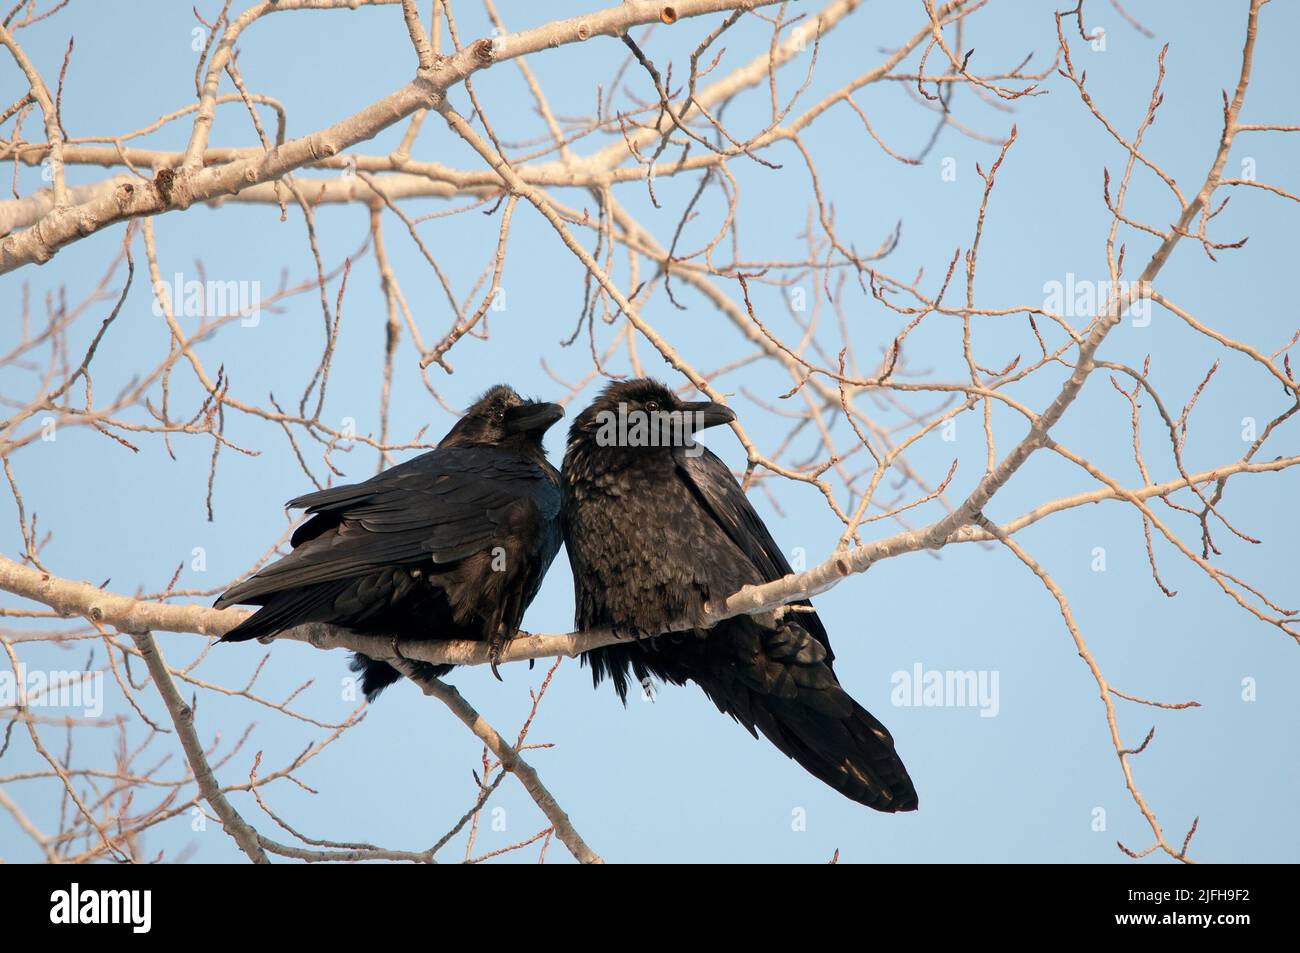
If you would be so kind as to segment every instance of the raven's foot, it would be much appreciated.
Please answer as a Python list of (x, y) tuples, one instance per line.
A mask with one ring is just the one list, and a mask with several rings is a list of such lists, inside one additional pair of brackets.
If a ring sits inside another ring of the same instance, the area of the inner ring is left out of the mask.
[(609, 628), (614, 637), (621, 642), (632, 642), (640, 640), (642, 633), (638, 627), (633, 626), (615, 625), (611, 625)]
[(492, 674), (499, 681), (503, 681), (498, 669), (502, 654), (507, 641), (505, 637), (504, 630), (499, 628), (489, 640), (489, 662)]
[[(399, 637), (393, 636), (390, 642), (390, 647), (396, 663), (409, 663), (411, 660), (406, 657), (402, 652), (400, 648), (400, 641)], [(406, 674), (405, 670), (406, 666), (402, 664), (393, 664), (393, 667)]]

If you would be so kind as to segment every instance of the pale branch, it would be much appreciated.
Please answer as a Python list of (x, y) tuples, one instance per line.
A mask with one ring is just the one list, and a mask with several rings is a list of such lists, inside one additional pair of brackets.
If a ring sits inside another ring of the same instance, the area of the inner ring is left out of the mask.
[(1195, 862), (1186, 856), (1187, 842), (1181, 852), (1174, 850), (1167, 842), (1154, 811), (1150, 808), (1135, 781), (1129, 758), (1140, 751), (1124, 748), (1111, 695), (1113, 690), (1087, 644), (1075, 620), (1069, 602), (1056, 582), (1026, 550), (994, 524), (981, 520), (982, 527), (992, 536), (1002, 543), (1040, 580), (1056, 602), (1063, 620), (1080, 656), (1088, 667), (1098, 687), (1113, 745), (1120, 761), (1127, 789), (1152, 830), (1159, 847), (1175, 859), (1189, 864)]
[[(62, 579), (0, 555), (0, 589), (47, 606), (63, 617), (81, 617), (123, 632), (162, 631), (220, 637), (248, 617), (249, 611), (145, 601), (105, 591), (88, 583)], [(663, 631), (710, 626), (737, 615), (770, 613), (833, 588), (846, 577), (867, 571), (876, 562), (904, 554), (966, 542), (982, 542), (999, 539), (972, 521), (935, 542), (935, 524), (923, 529), (902, 531), (884, 539), (837, 551), (821, 564), (764, 585), (746, 587), (719, 604), (710, 604), (703, 616), (666, 627)], [(480, 665), (490, 663), (487, 644), (473, 641), (426, 642), (355, 633), (332, 625), (312, 623), (281, 632), (275, 639), (306, 642), (319, 649), (347, 649), (381, 660), (412, 660), (441, 664)], [(1238, 473), (1265, 473), (1300, 466), (1300, 455), (1256, 463), (1243, 461), (1166, 482), (1123, 491), (1108, 487), (1045, 503), (1000, 527), (998, 532), (1008, 536), (1055, 512), (1110, 500), (1130, 501), (1158, 498), (1188, 487), (1213, 483)], [(501, 663), (555, 657), (575, 658), (588, 651), (630, 639), (629, 634), (599, 629), (559, 634), (522, 633), (506, 645), (500, 657)]]
[(49, 158), (53, 184), (54, 201), (57, 209), (69, 205), (63, 161), (63, 135), (55, 102), (41, 76), (7, 27), (0, 23), (0, 44), (8, 50), (29, 83), (29, 95), (38, 104), (44, 119), (47, 138), (50, 146)]
[(494, 753), (504, 769), (516, 775), (531, 797), (551, 823), (556, 835), (578, 861), (585, 864), (601, 864), (604, 860), (586, 844), (573, 826), (568, 816), (543, 784), (535, 769), (521, 758), (515, 747), (510, 745), (464, 698), (457, 689), (436, 678), (424, 677), (410, 661), (398, 659), (395, 663), (399, 670), (418, 685), (425, 694), (438, 698)]
[[(349, 170), (397, 174), (384, 178), (384, 192), (392, 198), (447, 197), (457, 194), (481, 194), (495, 190), (498, 179), (491, 171), (453, 169), (436, 162), (413, 161), (402, 148), (385, 156), (328, 153), (302, 163), (301, 168)], [(517, 171), (527, 183), (539, 186), (597, 187), (622, 182), (663, 178), (718, 165), (727, 157), (713, 151), (676, 160), (617, 168), (627, 155), (621, 141), (581, 159), (566, 153), (562, 161), (520, 165)], [(118, 140), (112, 145), (94, 145), (82, 140), (61, 144), (63, 165), (127, 166), (134, 172), (142, 167), (156, 173), (183, 165), (186, 152), (128, 147)], [(880, 79), (929, 33), (928, 26), (890, 55), (886, 61), (786, 125), (776, 125), (757, 136), (746, 146), (751, 152), (792, 137), (856, 89)], [(55, 209), (55, 198), (48, 188), (21, 199), (0, 202), (0, 236), (35, 225)], [(761, 56), (694, 95), (693, 102), (712, 104), (728, 101), (767, 74), (768, 57)], [(856, 8), (859, 0), (840, 0), (819, 13), (815, 26), (798, 29), (773, 51), (773, 67), (784, 64), (801, 51), (808, 30), (825, 33)], [(85, 207), (111, 199), (119, 188), (140, 186), (149, 180), (136, 176), (120, 176), (68, 189), (68, 204)], [(309, 183), (314, 203), (367, 203), (371, 194), (352, 180), (319, 180)], [(267, 150), (249, 147), (209, 147), (202, 153), (202, 167), (216, 167), (238, 162), (255, 163), (265, 156)], [(212, 204), (227, 201), (278, 204), (272, 180), (207, 199)], [(13, 142), (8, 147), (16, 161), (34, 166), (52, 154), (51, 142)], [(961, 8), (962, 3), (949, 3), (939, 13), (944, 17)], [(631, 134), (631, 141), (651, 137), (647, 126)]]
[[(0, 239), (0, 274), (28, 264), (48, 262), (61, 247), (120, 221), (153, 215), (234, 194), (250, 186), (279, 179), (292, 171), (366, 140), (415, 112), (441, 106), (449, 89), (495, 63), (583, 41), (595, 36), (618, 36), (633, 27), (663, 20), (664, 4), (635, 0), (617, 6), (501, 37), (480, 39), (450, 56), (435, 58), (432, 67), (419, 69), (413, 81), (341, 121), (242, 160), (204, 169), (200, 161), (207, 134), (199, 130), (211, 124), (210, 110), (201, 107), (181, 170), (161, 169), (149, 184), (122, 183), (108, 195), (63, 208), (56, 197), (56, 208), (32, 226)], [(736, 0), (683, 0), (672, 7), (675, 20), (735, 9)], [(748, 0), (748, 6), (769, 5), (777, 0)], [(205, 100), (215, 99), (215, 88), (205, 89)]]
[(148, 631), (135, 631), (130, 634), (147, 666), (153, 681), (169, 713), (199, 789), (220, 818), (224, 827), (252, 862), (259, 864), (270, 863), (259, 842), (257, 833), (241, 816), (221, 790), (194, 727), (194, 712), (192, 706), (185, 702), (175, 685), (162, 654), (153, 637)]

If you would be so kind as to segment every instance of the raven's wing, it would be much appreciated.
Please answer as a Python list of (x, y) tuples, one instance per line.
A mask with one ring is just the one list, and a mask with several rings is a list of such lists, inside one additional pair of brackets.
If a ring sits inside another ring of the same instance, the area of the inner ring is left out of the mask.
[(224, 594), (217, 607), (245, 603), (279, 590), (340, 580), (381, 568), (421, 562), (451, 563), (497, 544), (521, 507), (534, 507), (544, 524), (556, 519), (561, 501), (553, 476), (536, 463), (509, 452), (479, 447), (437, 449), (359, 484), (337, 487), (296, 498), (288, 506), (305, 508), (314, 517), (294, 533), (294, 551)]
[[(765, 582), (775, 581), (793, 572), (785, 556), (725, 463), (707, 448), (698, 445), (693, 448), (676, 447), (674, 457), (679, 472), (716, 522), (756, 568)], [(801, 612), (798, 617), (800, 624), (827, 649), (829, 658), (834, 659), (826, 630), (815, 612)], [(812, 606), (807, 600), (801, 600), (797, 605)]]
[[(834, 658), (825, 629), (815, 612), (801, 612), (771, 630), (743, 616), (719, 624), (708, 639), (685, 639), (660, 651), (661, 668), (673, 681), (695, 680), (722, 711), (732, 716), (753, 733), (757, 730), (816, 777), (855, 801), (885, 812), (916, 810), (918, 803), (915, 788), (886, 728), (842, 688), (830, 665)], [(769, 582), (791, 572), (789, 564), (725, 464), (709, 450), (691, 457), (680, 447), (675, 452), (678, 469), (712, 517)]]

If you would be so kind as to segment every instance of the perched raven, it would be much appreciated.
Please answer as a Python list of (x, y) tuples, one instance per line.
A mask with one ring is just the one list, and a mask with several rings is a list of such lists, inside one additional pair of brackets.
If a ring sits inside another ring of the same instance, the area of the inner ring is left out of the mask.
[[(565, 540), (575, 582), (576, 628), (609, 627), (636, 640), (587, 652), (596, 685), (607, 676), (625, 702), (630, 673), (640, 682), (653, 675), (674, 684), (697, 683), (722, 712), (730, 715), (757, 737), (756, 730), (813, 775), (855, 801), (884, 812), (915, 810), (917, 794), (887, 729), (843, 690), (832, 669), (833, 655), (823, 624), (806, 600), (777, 620), (738, 616), (704, 629), (690, 627), (710, 600), (724, 599), (746, 585), (774, 581), (792, 572), (790, 566), (723, 461), (692, 439), (691, 431), (735, 420), (734, 413), (720, 403), (685, 403), (657, 381), (642, 379), (614, 383), (573, 422), (563, 463)], [(682, 630), (655, 635), (675, 621), (686, 624)]]
[[(489, 641), (494, 662), (505, 640), (513, 638), (559, 546), (561, 493), (558, 473), (546, 460), (541, 438), (564, 413), (557, 404), (523, 400), (509, 386), (499, 385), (488, 390), (449, 431), (435, 450), (393, 467), (363, 483), (332, 488), (293, 499), (287, 507), (305, 508), (312, 517), (291, 536), (292, 552), (220, 596), (216, 608), (247, 603), (263, 607), (225, 635), (221, 641), (241, 641), (267, 636), (306, 622), (328, 622), (358, 632), (404, 638)], [(351, 662), (369, 701), (402, 676), (391, 665), (357, 654)], [(454, 666), (422, 664), (424, 673), (440, 677)]]

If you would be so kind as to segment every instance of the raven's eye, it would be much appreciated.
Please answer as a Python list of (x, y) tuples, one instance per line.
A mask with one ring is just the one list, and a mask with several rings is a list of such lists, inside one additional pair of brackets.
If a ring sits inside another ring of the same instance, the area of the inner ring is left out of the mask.
[(653, 399), (649, 401), (645, 402), (644, 406), (646, 410), (650, 412), (656, 412), (659, 408), (659, 403)]

